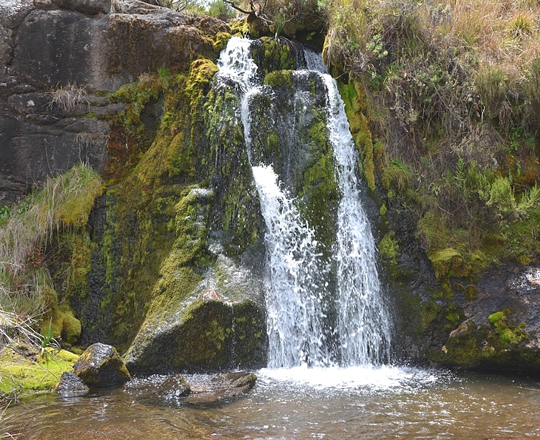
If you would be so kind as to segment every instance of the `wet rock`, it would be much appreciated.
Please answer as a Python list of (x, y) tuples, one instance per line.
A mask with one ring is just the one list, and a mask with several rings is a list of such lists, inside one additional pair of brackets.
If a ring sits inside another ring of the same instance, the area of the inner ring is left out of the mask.
[(116, 349), (112, 346), (100, 343), (96, 343), (91, 346), (82, 354), (77, 362), (74, 366), (74, 373), (87, 385), (91, 387), (106, 387), (118, 385), (122, 385), (130, 379), (130, 374)]
[(191, 393), (191, 388), (183, 375), (175, 375), (167, 378), (158, 388), (158, 394), (163, 398), (168, 400), (172, 399), (176, 399), (187, 396)]
[(220, 374), (211, 378), (210, 380), (191, 383), (191, 394), (185, 399), (185, 403), (190, 404), (210, 404), (238, 397), (243, 395), (249, 391), (255, 384), (257, 377), (255, 374), (243, 371), (241, 372), (233, 372)]
[(84, 381), (72, 372), (64, 372), (56, 389), (57, 394), (61, 397), (65, 398), (78, 397), (86, 395), (89, 391), (88, 386), (83, 382)]

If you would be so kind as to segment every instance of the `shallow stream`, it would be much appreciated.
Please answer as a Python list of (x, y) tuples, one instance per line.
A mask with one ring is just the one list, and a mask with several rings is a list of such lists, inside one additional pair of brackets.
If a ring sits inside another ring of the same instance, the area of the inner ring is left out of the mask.
[(136, 381), (120, 389), (104, 390), (82, 398), (60, 399), (54, 395), (42, 396), (29, 403), (11, 409), (19, 423), (20, 439), (142, 439), (333, 439), (476, 439), (540, 436), (540, 382), (524, 378), (472, 374), (458, 375), (440, 371), (389, 367), (377, 368), (356, 367), (343, 369), (321, 369), (259, 370), (256, 387), (245, 397), (217, 405), (187, 406), (179, 399), (162, 399), (152, 392), (152, 386), (141, 389)]

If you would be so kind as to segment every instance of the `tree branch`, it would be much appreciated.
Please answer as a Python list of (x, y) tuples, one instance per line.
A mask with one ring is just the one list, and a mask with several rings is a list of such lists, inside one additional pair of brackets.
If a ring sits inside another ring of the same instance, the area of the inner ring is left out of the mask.
[(224, 2), (228, 4), (234, 9), (244, 14), (250, 15), (255, 14), (255, 12), (253, 2), (250, 2), (250, 5), (252, 10), (251, 11), (247, 11), (243, 9), (238, 6), (232, 1), (227, 0), (223, 0)]

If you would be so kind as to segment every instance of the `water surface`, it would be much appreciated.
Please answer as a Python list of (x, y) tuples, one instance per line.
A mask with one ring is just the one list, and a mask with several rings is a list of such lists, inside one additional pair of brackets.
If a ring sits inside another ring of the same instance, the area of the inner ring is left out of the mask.
[(12, 409), (20, 422), (21, 439), (206, 439), (333, 439), (482, 439), (496, 437), (540, 436), (540, 382), (528, 379), (473, 374), (457, 375), (438, 371), (387, 367), (379, 368), (345, 368), (321, 369), (261, 370), (255, 387), (246, 397), (222, 404), (199, 407), (185, 405), (181, 399), (165, 399), (152, 392), (152, 386), (140, 387), (140, 380), (116, 390), (105, 390), (82, 398), (62, 399), (55, 396), (43, 396), (30, 403)]

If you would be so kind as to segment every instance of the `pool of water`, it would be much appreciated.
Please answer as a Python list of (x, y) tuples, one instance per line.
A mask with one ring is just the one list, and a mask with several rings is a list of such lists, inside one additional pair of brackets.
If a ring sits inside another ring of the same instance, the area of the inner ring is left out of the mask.
[(135, 381), (120, 389), (102, 391), (81, 398), (61, 399), (53, 395), (40, 397), (31, 402), (11, 409), (19, 425), (20, 439), (235, 439), (453, 439), (475, 439), (521, 437), (540, 437), (540, 382), (525, 378), (481, 375), (477, 374), (457, 375), (442, 371), (405, 368), (384, 367), (378, 368), (259, 370), (256, 387), (243, 398), (224, 403), (204, 406), (188, 406), (179, 399), (162, 399), (152, 392), (152, 379), (140, 387), (141, 381)]

